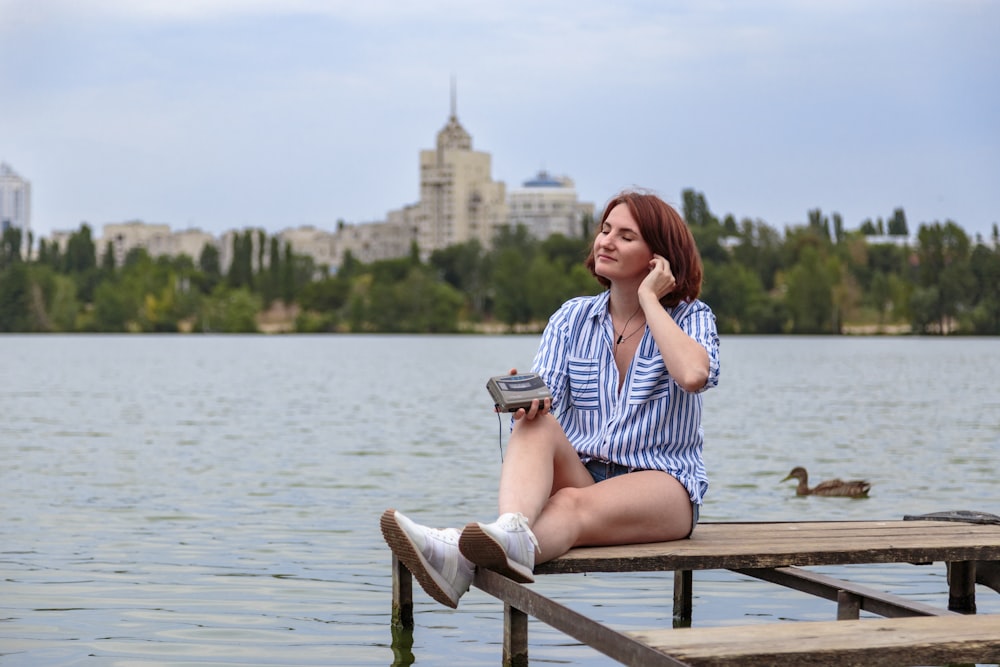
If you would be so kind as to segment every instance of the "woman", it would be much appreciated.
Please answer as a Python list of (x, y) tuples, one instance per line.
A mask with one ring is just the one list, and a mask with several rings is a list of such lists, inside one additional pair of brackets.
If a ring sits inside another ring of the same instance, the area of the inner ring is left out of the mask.
[(498, 519), (492, 523), (469, 523), (463, 530), (427, 528), (390, 508), (380, 518), (383, 535), (395, 555), (434, 599), (453, 608), (469, 586), (476, 566), (494, 570), (522, 583), (532, 581), (534, 564), (556, 558), (573, 547), (665, 541), (686, 538), (693, 531), (708, 484), (702, 457), (701, 392), (719, 383), (719, 342), (713, 312), (698, 297), (702, 280), (701, 260), (692, 236), (680, 215), (656, 195), (628, 190), (609, 201), (585, 264), (607, 290), (596, 296), (570, 299), (553, 315), (545, 329), (533, 365), (551, 391), (553, 399), (516, 411), (500, 478)]

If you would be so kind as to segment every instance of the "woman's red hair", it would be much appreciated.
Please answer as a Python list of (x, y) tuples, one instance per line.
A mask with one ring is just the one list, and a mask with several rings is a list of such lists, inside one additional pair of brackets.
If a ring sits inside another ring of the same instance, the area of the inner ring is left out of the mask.
[[(621, 192), (610, 200), (605, 207), (597, 232), (599, 235), (610, 212), (620, 204), (625, 204), (638, 226), (641, 235), (653, 253), (665, 257), (676, 280), (675, 288), (660, 300), (665, 307), (673, 307), (682, 301), (693, 300), (699, 296), (703, 277), (701, 258), (690, 229), (677, 211), (656, 195), (630, 190)], [(592, 243), (585, 265), (604, 287), (610, 287), (610, 281), (594, 272), (596, 262)]]

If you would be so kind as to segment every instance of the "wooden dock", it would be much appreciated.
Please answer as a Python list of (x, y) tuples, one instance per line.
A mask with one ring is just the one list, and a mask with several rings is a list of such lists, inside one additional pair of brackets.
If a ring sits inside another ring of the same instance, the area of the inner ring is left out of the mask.
[[(477, 570), (473, 584), (505, 603), (503, 665), (526, 665), (528, 661), (527, 618), (533, 617), (626, 665), (901, 664), (956, 662), (1000, 663), (1000, 615), (967, 616), (976, 612), (976, 562), (1000, 560), (1000, 524), (951, 521), (848, 521), (830, 522), (700, 523), (690, 539), (650, 544), (574, 549), (558, 559), (536, 566), (536, 576), (565, 573), (673, 571), (674, 575), (674, 627), (623, 632), (596, 622), (523, 585), (487, 570)], [(734, 627), (690, 628), (692, 605), (692, 570), (727, 569), (836, 601), (835, 620), (824, 622), (769, 623)], [(926, 564), (946, 563), (949, 576), (949, 609), (927, 605), (803, 569), (808, 566), (897, 563)], [(409, 571), (394, 561), (393, 622), (412, 628), (412, 583)], [(861, 610), (886, 618), (859, 619)]]

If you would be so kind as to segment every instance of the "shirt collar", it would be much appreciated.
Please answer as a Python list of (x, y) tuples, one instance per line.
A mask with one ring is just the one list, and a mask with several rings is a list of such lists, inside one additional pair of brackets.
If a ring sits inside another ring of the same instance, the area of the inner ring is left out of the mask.
[[(606, 290), (594, 298), (589, 309), (588, 316), (593, 319), (603, 320), (610, 316), (610, 312), (608, 307), (610, 296), (610, 290)], [(692, 301), (682, 300), (677, 306), (665, 309), (669, 314), (676, 319), (683, 314), (686, 308), (691, 305)]]
[(601, 321), (609, 317), (609, 311), (608, 307), (610, 295), (610, 291), (606, 290), (595, 297), (592, 302), (589, 309), (588, 316), (593, 319)]

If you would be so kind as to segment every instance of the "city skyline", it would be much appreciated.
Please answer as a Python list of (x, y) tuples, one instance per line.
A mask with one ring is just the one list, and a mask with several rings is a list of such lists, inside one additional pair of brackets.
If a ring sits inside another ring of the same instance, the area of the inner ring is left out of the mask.
[(347, 3), (219, 0), (133, 3), (0, 0), (0, 157), (32, 184), (32, 229), (37, 238), (55, 231), (136, 219), (215, 233), (254, 226), (269, 230), (385, 220), (386, 213), (419, 200), (419, 151), (429, 148), (448, 117), (451, 78), (457, 79), (457, 117), (472, 136), (474, 149), (491, 154), (493, 178), (515, 188), (542, 169), (573, 179), (580, 199), (600, 207), (616, 191), (633, 185), (651, 188), (679, 207), (684, 188), (702, 192), (714, 214), (763, 220), (778, 229), (805, 223), (809, 209), (841, 214), (848, 229), (904, 208), (912, 233), (920, 223), (953, 220), (969, 233), (987, 236), (1000, 217), (1000, 126), (1000, 52), (990, 33), (1000, 22), (1000, 5), (983, 0), (811, 3), (794, 0), (740, 3), (568, 3), (471, 6), (435, 1), (414, 8), (378, 1), (359, 6)]

